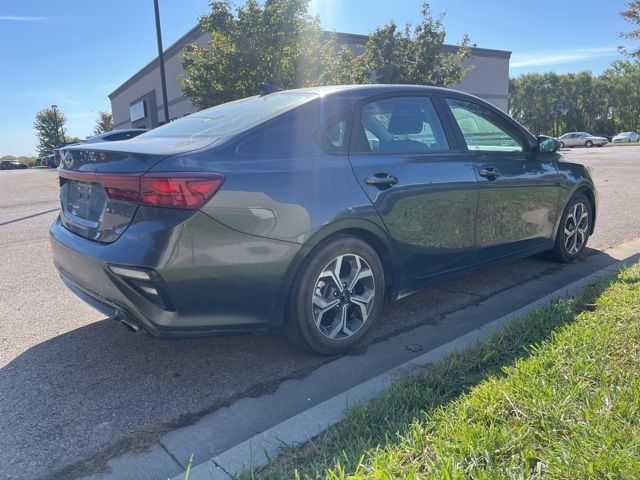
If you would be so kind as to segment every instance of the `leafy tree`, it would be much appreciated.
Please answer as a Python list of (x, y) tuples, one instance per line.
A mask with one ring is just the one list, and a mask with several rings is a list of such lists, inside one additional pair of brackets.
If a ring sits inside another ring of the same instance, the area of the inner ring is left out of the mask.
[[(590, 131), (594, 133), (614, 133), (610, 83), (602, 76), (595, 76), (589, 71), (559, 75), (553, 72), (524, 74), (510, 80), (510, 111), (513, 117), (535, 134), (558, 135), (568, 131)], [(554, 106), (557, 100), (564, 101), (568, 110), (565, 115), (558, 115)]]
[(618, 130), (625, 131), (638, 131), (640, 128), (640, 59), (634, 62), (626, 61), (617, 61), (613, 62), (612, 66), (603, 72), (604, 81), (609, 85), (610, 91), (610, 105)]
[(371, 74), (368, 68), (366, 59), (366, 55), (355, 55), (346, 45), (342, 45), (338, 50), (335, 46), (335, 36), (330, 36), (329, 45), (331, 45), (336, 52), (333, 60), (328, 62), (321, 78), (324, 85), (342, 85), (371, 83)]
[(56, 108), (46, 108), (37, 112), (34, 127), (38, 141), (37, 150), (39, 156), (46, 156), (52, 154), (53, 150), (64, 144), (66, 139), (63, 126), (66, 122), (66, 117)]
[(93, 130), (93, 135), (98, 135), (102, 133), (112, 131), (114, 127), (112, 113), (104, 111), (99, 111), (97, 121), (96, 119), (96, 124)]
[(536, 73), (524, 74), (510, 80), (510, 113), (516, 120), (525, 126), (534, 134), (554, 134), (554, 122), (556, 121), (555, 100), (560, 99), (560, 76), (552, 72), (542, 74)]
[(336, 48), (336, 35), (323, 32), (318, 18), (308, 15), (309, 0), (247, 0), (246, 4), (233, 10), (231, 0), (211, 0), (212, 11), (200, 18), (201, 28), (212, 36), (206, 47), (192, 44), (185, 47), (181, 63), (187, 74), (183, 81), (183, 93), (199, 108), (204, 108), (257, 93), (257, 86), (264, 81), (288, 88), (330, 84), (370, 83), (373, 79), (380, 83), (409, 83), (448, 86), (457, 84), (469, 70), (464, 68), (463, 61), (470, 56), (469, 40), (466, 34), (456, 52), (442, 54), (445, 35), (441, 16), (434, 19), (428, 3), (423, 4), (422, 21), (414, 27), (408, 25), (400, 31), (394, 21), (376, 30), (367, 41), (362, 55), (356, 55), (345, 46)]
[(262, 5), (256, 0), (249, 0), (233, 12), (231, 0), (212, 0), (210, 4), (212, 11), (199, 19), (202, 27), (212, 38), (204, 48), (194, 44), (186, 45), (181, 62), (188, 75), (183, 80), (183, 92), (199, 109), (255, 94), (260, 83), (265, 81), (287, 88), (316, 85), (322, 83), (321, 78), (327, 64), (333, 55), (331, 42), (323, 41), (324, 35), (318, 18), (308, 15), (308, 0), (265, 0)]
[(422, 21), (414, 27), (409, 23), (401, 30), (393, 21), (371, 33), (364, 53), (367, 70), (374, 73), (376, 82), (381, 83), (419, 84), (443, 86), (451, 86), (459, 83), (469, 71), (462, 63), (470, 56), (469, 37), (465, 34), (456, 52), (443, 54), (443, 48), (445, 33), (442, 22), (443, 15), (433, 18), (429, 4), (425, 2), (422, 9)]
[[(627, 9), (620, 13), (622, 17), (629, 22), (639, 27), (638, 29), (625, 33), (620, 34), (622, 37), (630, 40), (640, 40), (640, 0), (632, 0), (627, 5)], [(640, 47), (633, 50), (629, 50), (623, 47), (620, 49), (625, 53), (632, 57), (640, 58)]]

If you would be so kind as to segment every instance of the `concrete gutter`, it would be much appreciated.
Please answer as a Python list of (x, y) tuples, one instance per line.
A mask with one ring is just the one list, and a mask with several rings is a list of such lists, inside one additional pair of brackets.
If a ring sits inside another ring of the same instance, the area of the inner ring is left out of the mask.
[[(640, 240), (636, 240), (606, 251), (610, 256), (621, 260), (558, 289), (516, 310), (506, 314), (421, 355), (355, 386), (295, 415), (215, 456), (191, 469), (189, 480), (226, 480), (252, 467), (262, 466), (275, 456), (283, 445), (291, 446), (308, 441), (342, 419), (348, 407), (367, 401), (385, 391), (394, 380), (416, 374), (427, 365), (441, 360), (451, 353), (473, 346), (511, 322), (557, 299), (571, 295), (598, 279), (612, 276), (625, 266), (640, 261)], [(447, 318), (462, 314), (469, 315), (468, 308), (452, 314)], [(182, 473), (173, 477), (172, 480), (181, 480), (186, 476)]]

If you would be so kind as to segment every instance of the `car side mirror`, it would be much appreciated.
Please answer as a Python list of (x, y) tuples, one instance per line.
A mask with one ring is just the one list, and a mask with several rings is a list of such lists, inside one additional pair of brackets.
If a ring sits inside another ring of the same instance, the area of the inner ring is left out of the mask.
[(538, 153), (553, 153), (559, 150), (560, 146), (560, 142), (556, 139), (551, 137), (545, 136), (540, 136), (537, 138), (538, 144)]

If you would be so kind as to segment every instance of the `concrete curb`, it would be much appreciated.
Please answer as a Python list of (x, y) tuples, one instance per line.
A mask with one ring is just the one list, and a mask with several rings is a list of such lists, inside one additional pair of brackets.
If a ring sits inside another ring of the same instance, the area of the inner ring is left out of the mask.
[[(474, 345), (511, 322), (557, 299), (571, 295), (595, 280), (612, 276), (622, 268), (640, 259), (640, 253), (636, 253), (620, 261), (561, 288), (523, 307), (486, 324), (403, 364), (349, 389), (274, 426), (192, 468), (190, 472), (189, 480), (226, 480), (250, 468), (263, 466), (278, 453), (279, 448), (284, 445), (290, 446), (308, 441), (342, 419), (348, 407), (368, 401), (386, 390), (394, 380), (416, 374), (427, 365), (439, 361), (451, 353)], [(181, 473), (170, 480), (183, 480), (186, 474)]]

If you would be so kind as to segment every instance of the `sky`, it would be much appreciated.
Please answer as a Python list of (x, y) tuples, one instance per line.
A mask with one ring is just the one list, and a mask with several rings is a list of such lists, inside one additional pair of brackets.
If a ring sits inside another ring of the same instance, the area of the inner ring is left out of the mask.
[[(157, 55), (153, 6), (153, 0), (112, 0), (105, 2), (90, 0), (1, 0), (0, 8), (0, 155), (34, 155), (36, 143), (33, 122), (37, 111), (55, 103), (67, 117), (66, 131), (82, 139), (91, 134), (99, 110), (110, 110), (109, 94)], [(458, 43), (466, 32), (479, 47), (512, 51), (510, 74), (553, 70), (560, 73), (587, 69), (598, 74), (614, 60), (621, 58), (616, 48), (622, 43), (618, 33), (632, 28), (618, 16), (628, 0), (483, 0), (431, 0), (432, 10), (437, 14), (445, 12), (446, 43)], [(419, 21), (422, 0), (311, 0), (310, 9), (318, 15), (325, 30), (366, 34), (392, 19), (401, 24)], [(208, 0), (160, 0), (163, 41), (166, 48), (197, 23), (199, 16), (208, 10)]]

